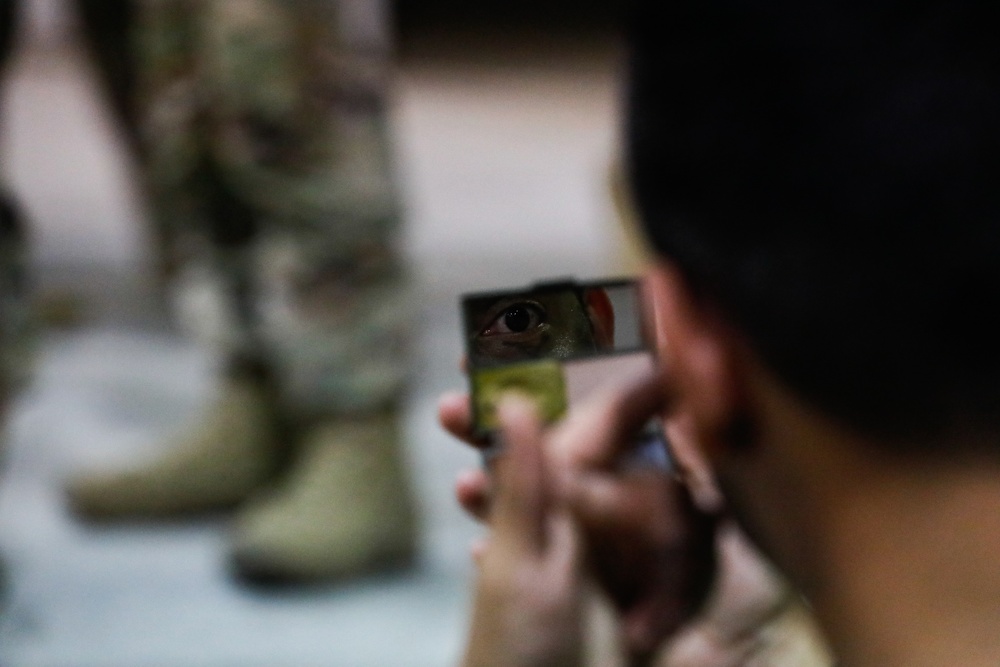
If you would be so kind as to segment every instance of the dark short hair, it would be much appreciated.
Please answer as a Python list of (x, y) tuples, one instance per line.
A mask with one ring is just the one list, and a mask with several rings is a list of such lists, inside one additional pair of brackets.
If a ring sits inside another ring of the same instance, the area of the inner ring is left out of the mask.
[(1000, 430), (1000, 180), (1000, 55), (996, 6), (989, 1), (852, 0), (683, 0), (637, 3), (631, 31), (632, 56), (629, 101), (629, 161), (636, 199), (649, 238), (659, 253), (676, 263), (695, 290), (714, 301), (788, 387), (829, 415), (860, 430), (909, 442), (922, 434), (929, 441), (956, 428)]

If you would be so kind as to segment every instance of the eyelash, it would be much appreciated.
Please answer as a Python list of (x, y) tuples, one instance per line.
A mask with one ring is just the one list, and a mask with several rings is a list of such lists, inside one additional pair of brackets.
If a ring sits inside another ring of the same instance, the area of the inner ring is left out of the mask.
[[(492, 319), (487, 327), (482, 331), (480, 335), (485, 336), (495, 335), (518, 334), (536, 328), (545, 322), (545, 310), (536, 304), (525, 302), (517, 302), (509, 305), (505, 307)], [(512, 312), (520, 309), (528, 311), (529, 315), (529, 322), (519, 331), (511, 330), (509, 323), (503, 323), (509, 330), (500, 332), (492, 331), (502, 319), (510, 315)]]

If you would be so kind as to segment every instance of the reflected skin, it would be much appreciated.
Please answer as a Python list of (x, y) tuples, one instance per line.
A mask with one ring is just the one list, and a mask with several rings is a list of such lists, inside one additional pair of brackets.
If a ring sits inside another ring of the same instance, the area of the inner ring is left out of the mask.
[(472, 301), (466, 305), (470, 326), (468, 347), (473, 365), (482, 366), (547, 358), (563, 359), (613, 349), (614, 325), (614, 314), (606, 292), (602, 289), (587, 289), (582, 292), (568, 290), (544, 291), (515, 294), (498, 298)]

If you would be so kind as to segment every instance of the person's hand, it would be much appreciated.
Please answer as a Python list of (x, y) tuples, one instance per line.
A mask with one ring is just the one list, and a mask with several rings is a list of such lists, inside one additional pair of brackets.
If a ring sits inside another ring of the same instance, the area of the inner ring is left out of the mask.
[(622, 645), (633, 663), (644, 663), (658, 647), (694, 617), (707, 596), (716, 570), (714, 552), (715, 517), (696, 508), (688, 488), (680, 482), (680, 476), (663, 470), (621, 464), (636, 435), (650, 419), (666, 410), (671, 399), (665, 392), (666, 383), (661, 375), (651, 375), (625, 388), (608, 392), (578, 410), (551, 431), (548, 445), (554, 468), (560, 476), (559, 491), (579, 524), (588, 557), (589, 571), (619, 611)]
[[(716, 540), (718, 571), (715, 589), (702, 612), (672, 634), (670, 629), (691, 609), (697, 586), (671, 600), (670, 575), (654, 575), (651, 581), (660, 583), (646, 589), (646, 603), (642, 605), (634, 583), (615, 581), (617, 569), (628, 564), (605, 549), (596, 559), (619, 592), (617, 603), (624, 613), (623, 634), (629, 639), (634, 654), (656, 642), (662, 633), (667, 635), (657, 666), (716, 667), (751, 664), (773, 667), (796, 667), (832, 664), (829, 655), (807, 611), (735, 525), (726, 521)], [(613, 401), (579, 426), (585, 438), (574, 442), (573, 432), (560, 436), (552, 467), (582, 472), (576, 487), (576, 509), (590, 525), (591, 541), (603, 534), (632, 531), (627, 522), (616, 527), (615, 513), (645, 518), (645, 525), (665, 528), (637, 534), (645, 540), (659, 534), (663, 544), (647, 544), (638, 560), (670, 568), (670, 516), (679, 508), (683, 513), (692, 510), (684, 496), (662, 478), (638, 474), (625, 478), (615, 491), (614, 471), (606, 465), (617, 443), (605, 440), (603, 449), (588, 437), (602, 423), (609, 424), (621, 419)], [(711, 477), (691, 443), (686, 441), (683, 425), (674, 420), (667, 423), (680, 474), (704, 507), (718, 508), (721, 499)], [(464, 472), (456, 484), (456, 495), (465, 510), (482, 519), (488, 514), (492, 490), (489, 477), (480, 469)], [(438, 415), (443, 426), (455, 436), (473, 445), (468, 397), (452, 393), (442, 398)], [(706, 547), (702, 539), (698, 548), (684, 557), (683, 550), (673, 556), (692, 561), (692, 554)], [(667, 598), (657, 601), (650, 591), (658, 589)], [(655, 391), (647, 396), (655, 404), (657, 400)], [(587, 492), (586, 481), (595, 482)], [(602, 496), (613, 502), (602, 503)]]
[[(438, 405), (438, 419), (443, 428), (456, 438), (480, 450), (485, 444), (473, 438), (473, 433), (470, 398), (467, 393), (449, 392), (440, 397)], [(482, 522), (488, 514), (491, 489), (490, 479), (482, 467), (461, 471), (455, 485), (455, 494), (460, 505), (474, 518)]]
[[(624, 647), (633, 661), (642, 660), (656, 650), (658, 667), (726, 667), (745, 665), (776, 667), (826, 667), (833, 662), (817, 626), (802, 601), (731, 520), (715, 521), (714, 516), (724, 509), (724, 501), (700, 455), (689, 440), (683, 422), (670, 418), (672, 397), (664, 395), (666, 378), (653, 376), (584, 407), (552, 432), (550, 445), (554, 468), (566, 475), (560, 489), (580, 525), (593, 573), (619, 609)], [(621, 469), (618, 463), (633, 434), (656, 412), (665, 413), (678, 475), (669, 477), (652, 470)]]
[[(537, 423), (516, 406), (506, 406), (502, 415), (505, 450), (493, 474), (498, 493), (492, 510), (489, 546), (480, 549), (480, 580), (469, 656), (504, 654), (505, 641), (521, 648), (515, 657), (540, 661), (522, 664), (564, 664), (546, 660), (579, 657), (581, 590), (579, 526), (585, 529), (589, 564), (620, 612), (628, 651), (633, 658), (647, 659), (654, 648), (688, 619), (704, 597), (712, 571), (712, 520), (694, 509), (684, 488), (672, 476), (660, 471), (618, 471), (618, 459), (639, 427), (662, 407), (654, 378), (602, 402), (601, 409), (586, 409), (543, 436)], [(473, 474), (461, 477), (456, 489), (460, 502), (473, 513), (482, 515), (489, 504), (489, 478)], [(469, 440), (468, 404), (460, 397), (448, 396), (440, 402), (440, 420), (450, 432)], [(530, 619), (530, 633), (509, 618)], [(552, 539), (555, 534), (576, 538)], [(558, 469), (550, 470), (550, 456)]]
[(490, 518), (491, 538), (478, 557), (479, 571), (471, 632), (463, 664), (467, 667), (541, 667), (578, 665), (581, 660), (583, 583), (580, 540), (575, 525), (555, 491), (545, 455), (541, 426), (529, 402), (511, 398), (501, 404), (499, 411), (506, 451), (494, 470), (497, 491)]
[(656, 667), (829, 667), (834, 662), (815, 622), (805, 605), (746, 538), (732, 521), (723, 521), (717, 534), (718, 576), (712, 595), (700, 614), (668, 640), (658, 657)]

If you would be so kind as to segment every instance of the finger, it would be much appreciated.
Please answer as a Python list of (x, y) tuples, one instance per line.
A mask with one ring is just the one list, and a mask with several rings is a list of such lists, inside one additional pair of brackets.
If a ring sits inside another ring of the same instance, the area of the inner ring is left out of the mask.
[(486, 445), (474, 436), (470, 401), (467, 394), (460, 392), (448, 392), (441, 395), (438, 402), (438, 419), (443, 428), (455, 437), (478, 448)]
[(677, 528), (685, 522), (677, 496), (684, 492), (673, 478), (664, 473), (648, 471), (623, 477), (599, 473), (587, 473), (567, 478), (565, 485), (561, 489), (563, 498), (573, 513), (589, 532), (599, 535), (629, 533), (643, 534), (650, 541), (663, 544), (677, 539)]
[(563, 508), (554, 515), (549, 524), (548, 537), (548, 551), (550, 555), (549, 566), (552, 577), (575, 577), (580, 569), (583, 560), (582, 551), (583, 547), (582, 540), (578, 527), (570, 513)]
[(621, 611), (627, 644), (640, 653), (649, 649), (692, 617), (704, 600), (714, 573), (714, 517), (698, 512), (686, 488), (670, 476), (652, 471), (644, 471), (623, 476), (615, 473), (594, 472), (578, 475), (574, 483), (561, 490), (585, 536), (589, 562), (595, 578)]
[(715, 569), (714, 554), (709, 551), (701, 551), (699, 562), (692, 562), (696, 553), (686, 558), (671, 559), (670, 566), (660, 570), (661, 578), (658, 588), (662, 589), (659, 594), (649, 595), (622, 612), (621, 625), (628, 653), (641, 655), (651, 651), (692, 621), (707, 599), (714, 579)]
[(645, 590), (633, 603), (624, 605), (622, 623), (627, 643), (639, 652), (650, 649), (691, 621), (704, 606), (712, 589), (718, 572), (715, 535), (717, 517), (697, 512), (687, 494), (674, 496), (685, 520), (675, 525), (675, 539), (662, 545), (659, 557), (643, 564), (640, 560), (633, 569), (643, 572)]
[(531, 402), (515, 395), (502, 399), (497, 411), (501, 427), (500, 431), (506, 454), (497, 463), (495, 481), (497, 491), (493, 511), (494, 539), (507, 538), (519, 543), (535, 553), (541, 553), (545, 546), (546, 498), (542, 444), (541, 424), (534, 406)]
[(477, 468), (464, 471), (456, 478), (455, 488), (456, 498), (463, 509), (478, 520), (485, 521), (488, 515), (490, 503), (490, 479), (483, 469)]
[(611, 469), (632, 444), (634, 435), (653, 417), (662, 412), (669, 404), (671, 394), (667, 379), (661, 371), (649, 374), (619, 389), (603, 393), (577, 410), (558, 427), (552, 435), (553, 451), (561, 460), (572, 468)]

